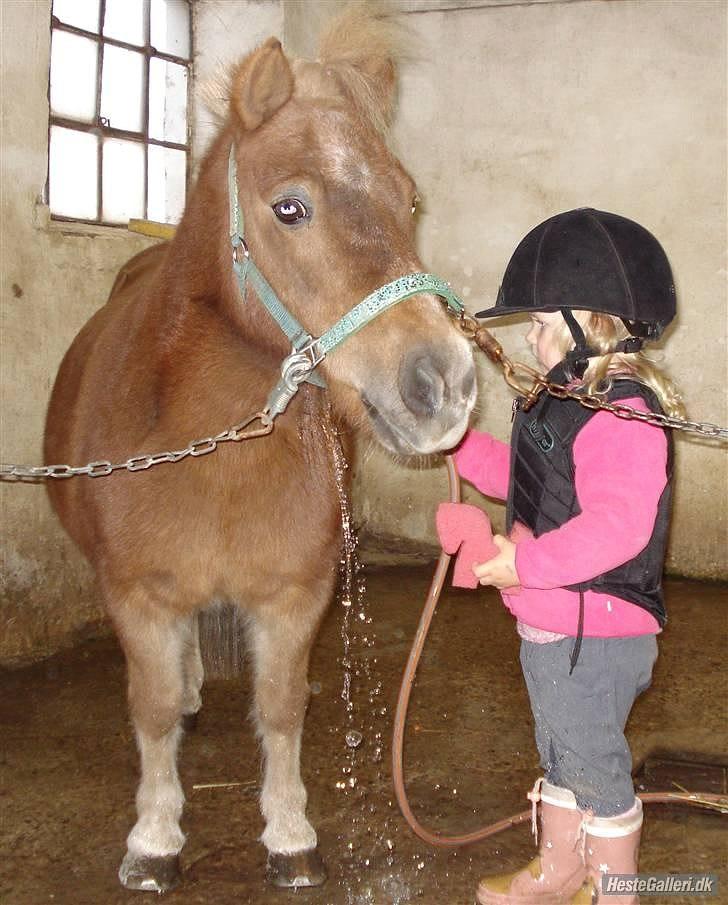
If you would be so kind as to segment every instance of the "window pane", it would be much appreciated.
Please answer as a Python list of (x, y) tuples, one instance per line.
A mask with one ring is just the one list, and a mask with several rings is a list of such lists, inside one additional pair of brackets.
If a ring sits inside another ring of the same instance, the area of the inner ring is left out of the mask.
[(99, 27), (99, 0), (53, 0), (52, 14), (66, 24), (81, 28), (91, 32), (98, 33)]
[(186, 67), (156, 58), (151, 58), (150, 65), (149, 105), (149, 135), (156, 139), (184, 144), (187, 140), (187, 124), (186, 119), (188, 71)]
[(52, 126), (50, 134), (49, 163), (49, 206), (52, 214), (82, 219), (95, 220), (97, 216), (97, 170), (98, 138), (92, 134)]
[(149, 145), (148, 193), (148, 217), (153, 220), (169, 223), (178, 223), (184, 211), (186, 179), (186, 153), (178, 150)]
[(106, 0), (103, 35), (140, 46), (145, 45), (144, 12), (144, 5), (143, 0)]
[(152, 0), (150, 15), (150, 40), (153, 47), (160, 51), (188, 59), (190, 58), (190, 39), (189, 6), (187, 0)]
[(105, 139), (103, 146), (103, 203), (102, 220), (111, 223), (126, 223), (130, 218), (144, 218), (144, 144), (114, 139)]
[(52, 114), (91, 123), (96, 117), (96, 81), (98, 45), (96, 41), (53, 29), (52, 36), (50, 78), (50, 102)]
[(142, 132), (142, 109), (143, 55), (109, 45), (105, 45), (104, 52), (102, 82), (101, 115), (109, 120), (109, 124), (114, 128)]

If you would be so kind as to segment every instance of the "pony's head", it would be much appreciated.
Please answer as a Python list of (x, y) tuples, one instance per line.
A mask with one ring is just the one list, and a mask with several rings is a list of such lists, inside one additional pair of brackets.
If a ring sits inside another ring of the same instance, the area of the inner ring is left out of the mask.
[[(318, 61), (289, 61), (277, 40), (269, 39), (234, 68), (227, 94), (229, 101), (226, 136), (234, 141), (240, 202), (245, 218), (245, 237), (254, 260), (289, 310), (311, 334), (318, 337), (367, 295), (396, 278), (423, 270), (415, 248), (414, 212), (418, 198), (415, 183), (385, 144), (384, 132), (393, 112), (396, 73), (392, 26), (386, 20), (355, 11), (338, 20), (321, 41)], [(349, 423), (372, 432), (385, 447), (398, 454), (428, 453), (453, 447), (463, 435), (476, 393), (474, 366), (467, 341), (457, 332), (439, 297), (422, 292), (392, 308), (345, 341), (320, 366), (337, 413)], [(286, 340), (260, 306), (245, 305), (248, 330), (253, 319), (260, 341), (284, 357)]]

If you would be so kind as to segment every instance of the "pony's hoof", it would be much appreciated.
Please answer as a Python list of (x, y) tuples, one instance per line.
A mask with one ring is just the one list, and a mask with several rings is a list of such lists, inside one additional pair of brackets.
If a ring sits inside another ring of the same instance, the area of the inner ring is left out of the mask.
[(307, 850), (292, 854), (270, 853), (268, 857), (267, 868), (267, 879), (270, 884), (279, 887), (294, 888), (318, 886), (323, 884), (327, 877), (327, 871), (317, 848)]
[(183, 714), (181, 718), (181, 727), (185, 733), (189, 733), (194, 732), (197, 728), (199, 711), (195, 711), (195, 712)]
[(179, 855), (158, 856), (154, 857), (135, 856), (127, 852), (119, 870), (119, 878), (122, 885), (129, 889), (155, 892), (160, 894), (170, 891), (178, 885), (181, 879)]

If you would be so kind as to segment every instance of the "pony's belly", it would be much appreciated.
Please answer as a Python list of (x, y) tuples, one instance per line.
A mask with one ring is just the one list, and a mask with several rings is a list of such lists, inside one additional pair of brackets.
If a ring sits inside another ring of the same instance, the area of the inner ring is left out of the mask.
[(314, 591), (323, 577), (336, 570), (339, 560), (341, 534), (338, 499), (325, 482), (302, 493), (306, 478), (288, 463), (288, 481), (283, 481), (283, 470), (254, 465), (234, 449), (216, 452), (203, 459), (157, 466), (145, 472), (119, 474), (95, 480), (87, 492), (97, 494), (93, 504), (87, 499), (86, 517), (94, 513), (93, 545), (89, 557), (105, 581), (116, 586), (141, 586), (166, 608), (186, 614), (219, 599), (256, 607), (296, 586)]

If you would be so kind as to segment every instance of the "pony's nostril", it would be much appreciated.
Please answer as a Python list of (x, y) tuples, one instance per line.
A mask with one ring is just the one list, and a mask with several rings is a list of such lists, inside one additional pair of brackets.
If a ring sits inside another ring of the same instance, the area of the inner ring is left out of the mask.
[(432, 416), (441, 410), (445, 396), (445, 377), (439, 364), (431, 356), (419, 356), (411, 362), (409, 366), (404, 368), (401, 376), (400, 387), (404, 403), (414, 414)]

